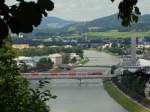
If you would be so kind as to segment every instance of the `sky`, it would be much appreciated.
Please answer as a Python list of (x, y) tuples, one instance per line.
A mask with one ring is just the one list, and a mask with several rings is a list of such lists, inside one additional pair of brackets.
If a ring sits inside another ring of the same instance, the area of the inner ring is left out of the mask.
[[(112, 14), (114, 14), (118, 12), (118, 5), (121, 0), (115, 0), (115, 2), (113, 3), (109, 0), (51, 0), (55, 3), (55, 7), (53, 11), (49, 12), (49, 16), (53, 16), (68, 20), (79, 21), (88, 21), (102, 17), (108, 16)], [(150, 0), (139, 0), (138, 6), (139, 6), (142, 13), (143, 14), (150, 14)], [(8, 2), (6, 3), (12, 4), (14, 0), (5, 0)], [(25, 0), (28, 1), (30, 0)]]

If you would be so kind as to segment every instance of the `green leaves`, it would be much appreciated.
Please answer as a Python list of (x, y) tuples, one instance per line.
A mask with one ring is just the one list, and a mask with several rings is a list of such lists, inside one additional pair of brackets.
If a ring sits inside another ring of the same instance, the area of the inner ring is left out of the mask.
[(111, 2), (114, 2), (116, 0), (111, 0)]
[(137, 23), (138, 22), (138, 18), (140, 14), (141, 14), (139, 8), (135, 5), (137, 4), (137, 0), (125, 0), (121, 1), (118, 8), (119, 8), (119, 11), (118, 18), (121, 19), (122, 22), (121, 22), (123, 26), (127, 27), (131, 25), (133, 23)]
[[(41, 81), (39, 85), (39, 88), (35, 90), (30, 90), (29, 88), (28, 81), (20, 76), (18, 67), (17, 66), (15, 60), (14, 62), (15, 54), (14, 56), (15, 53), (9, 44), (8, 39), (9, 28), (10, 28), (12, 32), (17, 34), (21, 32), (27, 33), (32, 31), (34, 27), (38, 26), (40, 23), (42, 19), (43, 15), (44, 15), (48, 14), (44, 11), (47, 10), (51, 10), (53, 6), (52, 2), (47, 2), (47, 5), (42, 6), (41, 4), (41, 8), (38, 3), (32, 2), (26, 2), (23, 0), (15, 0), (20, 2), (19, 3), (19, 4), (9, 7), (5, 4), (5, 0), (0, 0), (0, 52), (0, 111), (5, 112), (49, 112), (49, 109), (44, 101), (48, 100), (51, 98), (55, 98), (50, 92), (49, 90), (42, 92), (39, 89), (44, 87), (48, 82), (46, 81)], [(44, 94), (43, 98), (48, 98), (43, 100), (40, 94)]]
[(47, 71), (52, 68), (54, 63), (50, 60), (52, 59), (42, 58), (38, 61), (40, 62), (37, 62), (37, 66), (36, 64), (38, 70)]
[(133, 14), (132, 16), (132, 20), (136, 23), (138, 22), (138, 16), (137, 16)]
[[(12, 5), (10, 8), (9, 6), (5, 4), (5, 0), (0, 0), (0, 15), (3, 19), (0, 18), (0, 25), (3, 26), (3, 29), (0, 29), (3, 30), (3, 32), (1, 31), (1, 39), (2, 38), (6, 38), (8, 34), (8, 26), (11, 30), (13, 34), (14, 33), (19, 34), (21, 32), (25, 33), (32, 32), (34, 27), (37, 27), (41, 22), (43, 15), (46, 16), (47, 16), (47, 12), (45, 11), (51, 11), (54, 7), (54, 3), (52, 1), (48, 0), (38, 0), (38, 2), (27, 2), (23, 0), (15, 0), (19, 2), (20, 3), (16, 5)], [(5, 30), (7, 31), (4, 32), (4, 31)]]
[(6, 45), (1, 47), (3, 48), (0, 48), (0, 111), (3, 112), (49, 112), (50, 110), (48, 106), (46, 105), (45, 101), (56, 98), (56, 96), (52, 95), (50, 91), (51, 90), (45, 90), (43, 91), (45, 85), (49, 83), (49, 82), (45, 80), (41, 80), (39, 83), (38, 88), (34, 89), (30, 89), (28, 84), (30, 83), (27, 80), (20, 76), (18, 67), (17, 67), (16, 63), (13, 59), (15, 58), (14, 54), (15, 54), (11, 46), (4, 44)]
[(1, 42), (3, 38), (4, 40), (8, 35), (8, 27), (6, 23), (0, 18), (0, 38)]
[(38, 0), (38, 4), (40, 7), (40, 8), (45, 10), (50, 11), (54, 8), (54, 3), (50, 0)]
[(40, 80), (39, 83), (38, 87), (34, 90), (35, 89), (31, 89), (32, 95), (32, 99), (33, 101), (37, 99), (42, 99), (40, 100), (44, 102), (50, 100), (51, 99), (55, 99), (58, 97), (54, 95), (52, 95), (50, 90), (43, 90), (47, 83), (48, 85), (49, 81), (45, 80)]
[(138, 7), (134, 7), (135, 11), (134, 9), (135, 14), (140, 15), (141, 15), (141, 13)]
[(122, 25), (126, 27), (128, 27), (128, 26), (130, 23), (131, 22), (127, 19), (123, 19), (125, 20), (122, 20)]

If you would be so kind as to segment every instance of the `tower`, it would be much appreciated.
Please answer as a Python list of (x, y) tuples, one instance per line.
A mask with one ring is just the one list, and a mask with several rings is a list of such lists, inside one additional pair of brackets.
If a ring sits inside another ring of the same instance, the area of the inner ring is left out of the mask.
[(131, 32), (131, 60), (132, 66), (136, 66), (136, 57), (137, 59), (136, 54), (136, 34), (135, 30)]

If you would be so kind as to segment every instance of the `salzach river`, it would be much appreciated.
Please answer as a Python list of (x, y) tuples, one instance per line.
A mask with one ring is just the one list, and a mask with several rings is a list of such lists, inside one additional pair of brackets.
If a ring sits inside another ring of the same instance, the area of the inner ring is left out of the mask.
[[(103, 86), (102, 81), (101, 79), (97, 79), (95, 80), (84, 80), (82, 85), (80, 87), (79, 85), (79, 81), (77, 80), (52, 80), (50, 85), (47, 86), (47, 88), (51, 88), (52, 93), (58, 96), (59, 97), (55, 100), (52, 100), (47, 104), (51, 106), (51, 112), (126, 112), (126, 110), (125, 110), (110, 97), (104, 89)], [(84, 52), (84, 55), (88, 57), (91, 60), (86, 64), (89, 65), (113, 65), (118, 63), (119, 62), (119, 58), (110, 55), (105, 53), (92, 50), (88, 50)], [(76, 70), (97, 70), (108, 71), (108, 69), (93, 68), (89, 68), (83, 67), (85, 68), (76, 68)]]

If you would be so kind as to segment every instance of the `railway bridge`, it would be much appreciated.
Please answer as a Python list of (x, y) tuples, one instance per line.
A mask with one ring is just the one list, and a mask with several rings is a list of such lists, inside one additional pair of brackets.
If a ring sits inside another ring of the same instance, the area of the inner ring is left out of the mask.
[(107, 74), (103, 74), (103, 72), (101, 71), (84, 71), (86, 72), (80, 71), (70, 71), (66, 72), (54, 72), (44, 73), (40, 72), (39, 74), (39, 72), (29, 73), (22, 73), (22, 76), (28, 79), (29, 80), (39, 80), (46, 79), (50, 80), (55, 79), (55, 80), (58, 79), (67, 79), (67, 80), (71, 79), (75, 79), (80, 81), (80, 85), (82, 82), (82, 80), (89, 79), (109, 79), (116, 76), (116, 75)]

